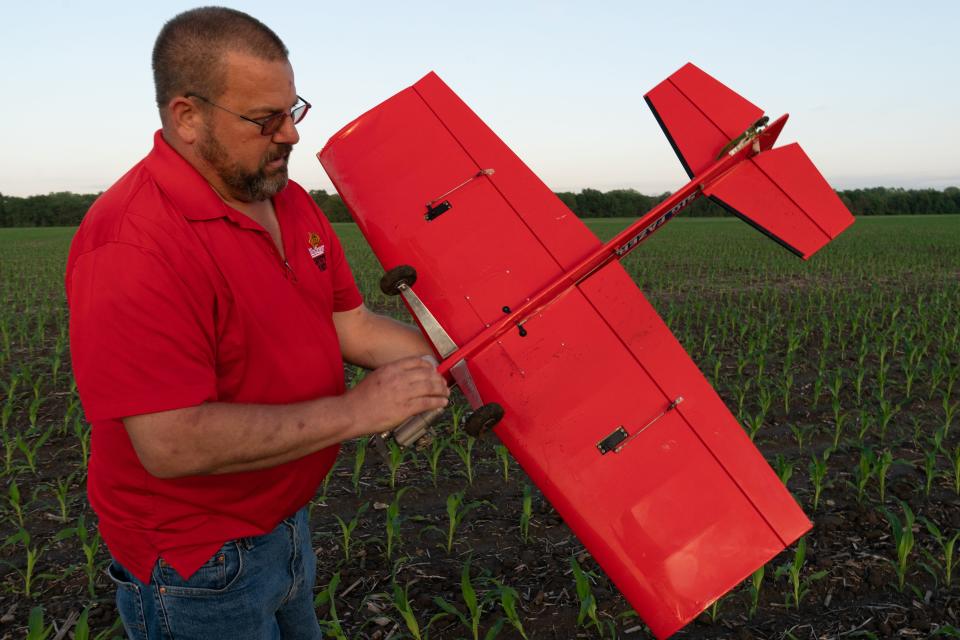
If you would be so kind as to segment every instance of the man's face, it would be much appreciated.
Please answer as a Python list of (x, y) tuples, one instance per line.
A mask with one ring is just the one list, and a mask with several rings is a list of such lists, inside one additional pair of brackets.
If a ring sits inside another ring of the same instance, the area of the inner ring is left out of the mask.
[[(255, 202), (269, 199), (285, 187), (288, 179), (287, 168), (288, 156), (299, 137), (290, 119), (286, 118), (280, 129), (271, 136), (262, 136), (258, 126), (223, 110), (208, 105), (204, 115), (205, 126), (196, 144), (197, 153), (208, 165), (221, 184), (213, 184), (224, 197), (244, 202)], [(229, 110), (252, 119), (260, 119), (278, 112), (290, 110), (297, 101), (292, 69), (287, 61), (270, 62), (244, 54), (233, 52), (226, 56), (226, 91), (221, 95), (210, 99)]]

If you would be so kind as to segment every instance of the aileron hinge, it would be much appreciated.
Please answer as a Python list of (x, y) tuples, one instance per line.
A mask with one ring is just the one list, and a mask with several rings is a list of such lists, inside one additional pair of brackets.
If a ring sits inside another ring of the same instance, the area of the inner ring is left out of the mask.
[(426, 203), (426, 213), (424, 216), (428, 222), (433, 220), (452, 208), (452, 204), (445, 198), (478, 178), (485, 176), (491, 176), (496, 172), (493, 168), (481, 169), (475, 174), (461, 183), (445, 192), (441, 195)]
[(629, 434), (623, 425), (618, 426), (614, 431), (597, 443), (597, 448), (602, 455), (611, 452), (618, 453), (630, 442), (648, 428), (678, 406), (684, 400), (682, 396), (678, 396), (660, 413), (647, 422), (645, 425), (632, 434)]

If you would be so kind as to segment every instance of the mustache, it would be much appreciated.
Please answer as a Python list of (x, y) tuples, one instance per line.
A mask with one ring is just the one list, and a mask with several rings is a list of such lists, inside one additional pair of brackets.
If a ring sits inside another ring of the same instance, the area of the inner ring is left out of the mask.
[(277, 149), (266, 157), (263, 162), (264, 165), (275, 160), (282, 159), (288, 157), (292, 151), (294, 145), (284, 143), (277, 146)]

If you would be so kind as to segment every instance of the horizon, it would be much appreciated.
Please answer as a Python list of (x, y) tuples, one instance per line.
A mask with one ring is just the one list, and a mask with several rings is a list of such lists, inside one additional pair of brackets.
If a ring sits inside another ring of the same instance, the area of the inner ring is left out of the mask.
[[(798, 8), (781, 4), (762, 17), (748, 3), (689, 3), (683, 12), (619, 2), (588, 7), (566, 2), (493, 3), (454, 7), (432, 3), (305, 6), (296, 11), (244, 2), (230, 4), (264, 21), (287, 43), (299, 90), (315, 107), (299, 127), (301, 140), (290, 160), (290, 177), (308, 189), (335, 190), (313, 155), (346, 123), (434, 69), (554, 192), (627, 189), (653, 195), (676, 190), (688, 179), (643, 99), (643, 94), (689, 60), (773, 116), (791, 114), (781, 145), (798, 140), (836, 190), (871, 188), (940, 189), (960, 185), (960, 127), (954, 114), (960, 109), (960, 88), (948, 80), (960, 49), (950, 31), (960, 15), (960, 6), (943, 1), (923, 3), (920, 10), (893, 2), (833, 4), (819, 0)], [(119, 2), (62, 3), (51, 10), (50, 4), (10, 7), (0, 31), (0, 73), (17, 98), (4, 100), (0, 110), (7, 150), (0, 161), (0, 194), (21, 197), (59, 192), (96, 193), (105, 190), (149, 151), (159, 121), (153, 99), (150, 53), (161, 24), (193, 3), (171, 2), (135, 8)]]
[[(949, 189), (960, 189), (960, 184), (937, 188), (931, 187), (910, 188), (906, 187), (894, 187), (883, 185), (877, 185), (847, 189), (836, 189), (841, 193), (846, 191), (880, 189), (908, 191), (928, 191), (943, 192)], [(554, 191), (554, 193), (572, 193), (576, 195), (591, 189), (607, 193), (614, 191), (631, 191), (647, 197), (657, 198), (671, 195), (674, 192), (668, 191), (655, 193), (641, 192), (631, 187), (611, 189), (603, 191), (588, 186), (576, 191)], [(0, 191), (0, 197), (25, 198), (51, 196), (63, 193), (79, 196), (86, 196), (90, 195), (97, 196), (101, 195), (104, 191), (88, 192), (54, 191), (21, 195), (14, 195)], [(334, 189), (312, 188), (305, 185), (300, 185), (309, 192), (322, 191), (331, 196), (340, 197), (338, 192)], [(907, 215), (955, 215), (953, 214), (903, 214)]]

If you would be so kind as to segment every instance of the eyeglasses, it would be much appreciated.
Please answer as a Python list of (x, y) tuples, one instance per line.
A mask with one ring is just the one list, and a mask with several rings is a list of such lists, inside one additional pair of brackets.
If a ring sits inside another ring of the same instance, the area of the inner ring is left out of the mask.
[(215, 103), (203, 96), (193, 93), (186, 93), (183, 97), (190, 98), (197, 98), (211, 105), (261, 127), (261, 135), (268, 136), (274, 135), (281, 127), (286, 117), (290, 117), (294, 125), (299, 124), (304, 118), (312, 105), (297, 94), (298, 103), (289, 111), (281, 111), (259, 119), (253, 119), (242, 115)]

